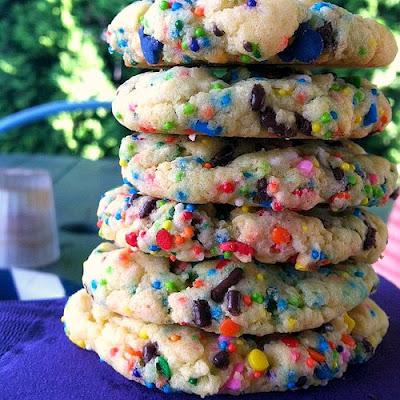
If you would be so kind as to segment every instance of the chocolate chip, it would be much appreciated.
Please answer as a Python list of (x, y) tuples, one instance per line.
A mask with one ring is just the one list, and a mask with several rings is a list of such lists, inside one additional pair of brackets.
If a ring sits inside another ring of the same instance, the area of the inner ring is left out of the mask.
[(262, 178), (258, 180), (256, 185), (257, 191), (256, 196), (255, 194), (254, 201), (259, 204), (260, 204), (271, 201), (273, 199), (268, 195), (267, 190), (268, 181), (266, 178)]
[(332, 172), (337, 182), (338, 181), (342, 181), (345, 175), (342, 169), (338, 167), (334, 168), (332, 168)]
[(253, 51), (253, 47), (251, 42), (245, 41), (243, 44), (243, 48), (248, 52), (252, 52)]
[(336, 348), (336, 349), (338, 353), (342, 353), (344, 349), (345, 348), (341, 345), (337, 345)]
[(296, 383), (296, 387), (300, 388), (306, 385), (307, 381), (307, 377), (305, 376), (300, 376), (297, 381)]
[(231, 145), (225, 145), (220, 151), (216, 153), (212, 159), (211, 158), (210, 163), (213, 167), (220, 166), (225, 166), (229, 163), (234, 159), (234, 147)]
[(231, 315), (236, 316), (240, 315), (241, 313), (241, 294), (239, 291), (235, 290), (229, 290), (227, 294), (227, 308)]
[(142, 206), (139, 212), (139, 217), (142, 219), (148, 217), (151, 213), (156, 207), (156, 200), (154, 199), (147, 199)]
[(367, 221), (364, 221), (367, 227), (367, 231), (365, 237), (364, 243), (363, 246), (363, 250), (368, 250), (374, 247), (376, 247), (376, 229), (371, 226)]
[(220, 37), (224, 36), (225, 34), (225, 32), (217, 27), (217, 26), (214, 22), (213, 28), (213, 32), (215, 36)]
[(272, 130), (274, 134), (278, 135), (282, 137), (292, 137), (296, 134), (291, 127), (287, 127), (285, 124), (277, 123), (276, 120), (276, 114), (274, 110), (270, 107), (266, 107), (260, 114), (260, 123), (262, 127), (267, 130)]
[(300, 114), (299, 113), (295, 113), (296, 125), (297, 129), (302, 133), (305, 135), (310, 136), (312, 131), (312, 125), (310, 121), (306, 119)]
[(127, 202), (127, 206), (130, 207), (133, 205), (134, 199), (135, 201), (138, 197), (138, 194), (131, 194)]
[(194, 324), (199, 327), (206, 327), (210, 325), (211, 325), (211, 314), (210, 307), (207, 301), (205, 300), (194, 300), (193, 303), (193, 311), (192, 309), (193, 314)]
[(148, 342), (143, 348), (143, 360), (146, 365), (149, 362), (157, 355), (158, 349), (157, 343)]
[(229, 364), (229, 353), (226, 351), (221, 351), (214, 355), (214, 356), (212, 360), (214, 366), (219, 369), (224, 369), (228, 368)]
[(229, 288), (234, 285), (238, 283), (243, 277), (243, 270), (240, 268), (236, 268), (230, 272), (230, 274), (213, 289), (211, 291), (211, 298), (217, 303), (222, 303), (224, 299), (224, 297)]
[(332, 324), (328, 323), (323, 325), (317, 330), (317, 331), (321, 333), (328, 333), (333, 332), (334, 329)]
[(259, 111), (263, 108), (266, 94), (265, 91), (264, 87), (260, 84), (255, 84), (253, 87), (251, 94), (250, 101), (250, 105), (252, 110), (255, 111)]
[(374, 353), (374, 348), (372, 344), (365, 338), (362, 341), (362, 343), (366, 352), (371, 354)]
[(390, 195), (390, 199), (394, 200), (398, 200), (397, 199), (399, 196), (400, 192), (400, 188), (398, 188)]
[(324, 50), (328, 50), (333, 49), (336, 47), (336, 42), (332, 24), (331, 22), (328, 22), (318, 29), (317, 30), (317, 31), (322, 37), (324, 44)]

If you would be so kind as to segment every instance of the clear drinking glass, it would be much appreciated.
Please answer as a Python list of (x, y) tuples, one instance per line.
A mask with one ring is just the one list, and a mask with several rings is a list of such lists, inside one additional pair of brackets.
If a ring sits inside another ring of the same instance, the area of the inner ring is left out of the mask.
[(58, 260), (60, 252), (56, 220), (53, 190), (51, 177), (47, 171), (38, 169), (28, 169), (15, 168), (11, 169), (0, 169), (0, 268), (20, 267), (31, 268), (45, 266)]

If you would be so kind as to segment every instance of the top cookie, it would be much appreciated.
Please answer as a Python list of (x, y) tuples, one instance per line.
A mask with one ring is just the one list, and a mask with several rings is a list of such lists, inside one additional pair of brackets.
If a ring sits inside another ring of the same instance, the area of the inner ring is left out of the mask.
[(120, 12), (110, 25), (107, 32), (107, 40), (112, 50), (122, 53), (126, 65), (157, 66), (207, 63), (216, 64), (268, 63), (273, 64), (308, 64), (338, 66), (367, 67), (385, 66), (392, 62), (397, 52), (397, 46), (393, 35), (389, 29), (373, 20), (352, 14), (346, 10), (326, 2), (318, 2), (308, 7), (309, 2), (302, 2), (298, 0), (238, 0), (195, 0), (191, 1), (141, 0), (130, 5)]

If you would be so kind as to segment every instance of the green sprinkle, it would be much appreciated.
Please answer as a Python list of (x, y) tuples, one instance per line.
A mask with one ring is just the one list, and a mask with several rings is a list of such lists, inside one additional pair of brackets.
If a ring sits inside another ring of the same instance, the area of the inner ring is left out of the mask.
[(367, 184), (367, 185), (364, 186), (364, 191), (368, 197), (371, 197), (373, 193), (372, 186)]
[(327, 124), (330, 122), (331, 122), (332, 118), (329, 112), (326, 112), (321, 115), (320, 120), (322, 123)]
[(161, 141), (157, 142), (156, 142), (155, 146), (157, 147), (155, 148), (161, 148), (166, 145), (165, 144), (165, 143)]
[(143, 25), (144, 16), (142, 14), (140, 17), (139, 15), (138, 21), (140, 25)]
[(364, 47), (360, 47), (359, 49), (359, 53), (358, 53), (360, 56), (364, 56), (368, 54), (368, 49)]
[(211, 70), (211, 74), (215, 77), (220, 79), (225, 77), (228, 73), (228, 69), (226, 68), (214, 68), (212, 69)]
[(168, 9), (169, 8), (169, 4), (168, 1), (164, 0), (162, 1), (161, 1), (160, 5), (160, 9), (164, 11)]
[(240, 61), (244, 63), (250, 63), (251, 61), (251, 57), (249, 55), (243, 54), (241, 55), (240, 56)]
[(192, 115), (197, 109), (198, 108), (194, 105), (190, 103), (185, 103), (183, 107), (183, 111), (185, 115)]
[(186, 175), (184, 171), (178, 171), (176, 174), (175, 178), (176, 182), (178, 182), (182, 181), (182, 180), (184, 177)]
[(182, 42), (181, 46), (183, 50), (188, 50), (189, 47), (186, 41), (182, 41)]
[(271, 166), (268, 162), (264, 161), (262, 162), (261, 163), (261, 168), (264, 173), (267, 174), (271, 171)]
[(166, 204), (167, 202), (167, 200), (163, 199), (162, 200), (158, 200), (156, 203), (156, 207), (159, 208)]
[(261, 58), (261, 53), (259, 49), (259, 46), (254, 44), (253, 47), (253, 56), (256, 58)]
[(340, 91), (342, 87), (341, 85), (337, 83), (333, 83), (331, 87), (331, 90), (336, 91)]
[(190, 378), (188, 382), (192, 385), (197, 385), (198, 383), (198, 379), (196, 378)]
[(223, 254), (224, 259), (231, 259), (233, 255), (233, 253), (228, 251), (225, 251)]
[(332, 137), (333, 136), (331, 131), (328, 131), (324, 134), (324, 138), (327, 139), (331, 139)]
[(105, 271), (107, 272), (105, 273), (111, 274), (113, 271), (113, 267), (112, 266), (108, 266)]
[(362, 102), (364, 100), (365, 96), (363, 92), (359, 91), (357, 91), (354, 96), (354, 98), (353, 98), (356, 104), (358, 104)]
[(204, 37), (206, 35), (204, 29), (201, 27), (199, 27), (195, 29), (195, 33), (194, 31), (196, 37)]
[(247, 195), (250, 191), (249, 187), (243, 186), (245, 187), (241, 187), (239, 190), (239, 194), (242, 195)]
[(211, 84), (211, 89), (218, 90), (220, 90), (224, 88), (224, 84), (221, 82), (215, 82)]
[(165, 378), (169, 380), (170, 379), (172, 375), (171, 370), (167, 361), (163, 356), (159, 356), (156, 363), (157, 368)]
[(178, 31), (182, 30), (182, 29), (184, 25), (184, 24), (181, 20), (177, 20), (175, 23), (175, 26)]
[(100, 280), (99, 283), (101, 286), (106, 286), (107, 284), (107, 280), (103, 278), (103, 279)]
[(130, 143), (129, 145), (128, 143), (128, 151), (129, 155), (133, 155), (136, 154), (136, 145), (134, 143)]
[(351, 175), (347, 176), (348, 183), (352, 185), (355, 185), (357, 181), (357, 179), (355, 175)]
[(115, 115), (115, 116), (117, 119), (118, 120), (123, 120), (123, 117), (121, 113), (119, 112), (118, 111)]
[(379, 198), (383, 197), (385, 193), (384, 193), (383, 189), (379, 186), (373, 186), (372, 190), (373, 192), (374, 197)]
[(256, 303), (261, 304), (264, 302), (264, 298), (260, 293), (256, 292), (251, 295), (252, 300)]
[(169, 72), (167, 72), (164, 77), (164, 80), (168, 80), (167, 81), (172, 79), (174, 77), (173, 73)]
[(165, 123), (164, 122), (163, 129), (163, 130), (167, 130), (167, 131), (175, 128), (176, 127), (176, 123), (173, 121), (169, 121)]
[(299, 308), (303, 306), (304, 302), (303, 304), (302, 298), (296, 295), (293, 295), (288, 299), (288, 303), (294, 306)]
[(218, 247), (215, 246), (211, 248), (210, 251), (211, 255), (214, 256), (218, 255), (219, 254), (219, 250)]

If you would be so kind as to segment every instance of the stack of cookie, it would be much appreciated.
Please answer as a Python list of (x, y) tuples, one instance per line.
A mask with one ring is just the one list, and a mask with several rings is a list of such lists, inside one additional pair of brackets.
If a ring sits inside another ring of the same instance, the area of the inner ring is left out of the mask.
[[(173, 67), (137, 75), (120, 87), (112, 108), (118, 121), (135, 133), (122, 140), (120, 155), (124, 185), (105, 193), (98, 210), (100, 234), (107, 242), (97, 247), (84, 265), (84, 289), (70, 298), (63, 316), (67, 335), (76, 344), (94, 352), (127, 378), (164, 392), (181, 391), (202, 395), (293, 390), (326, 383), (336, 377), (341, 377), (350, 362), (364, 362), (372, 355), (385, 334), (389, 323), (385, 314), (369, 297), (379, 282), (371, 264), (378, 259), (387, 242), (386, 224), (364, 207), (382, 205), (396, 192), (397, 168), (381, 157), (369, 155), (349, 139), (361, 138), (382, 131), (392, 118), (388, 100), (375, 86), (361, 78), (342, 79), (331, 73), (308, 72), (303, 65), (370, 67), (388, 65), (398, 51), (391, 32), (377, 22), (356, 16), (329, 3), (308, 4), (299, 0), (222, 1), (218, 0), (140, 0), (127, 7), (114, 20), (107, 31), (111, 49), (123, 54), (126, 65)], [(284, 68), (266, 64), (292, 64)]]

